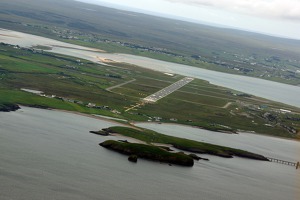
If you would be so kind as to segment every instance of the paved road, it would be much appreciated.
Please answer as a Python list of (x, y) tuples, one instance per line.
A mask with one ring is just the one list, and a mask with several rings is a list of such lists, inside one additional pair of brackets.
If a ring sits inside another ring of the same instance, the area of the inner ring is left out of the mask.
[(186, 77), (184, 78), (161, 90), (143, 99), (143, 101), (149, 103), (153, 103), (163, 98), (177, 90), (194, 80), (195, 79), (188, 77)]

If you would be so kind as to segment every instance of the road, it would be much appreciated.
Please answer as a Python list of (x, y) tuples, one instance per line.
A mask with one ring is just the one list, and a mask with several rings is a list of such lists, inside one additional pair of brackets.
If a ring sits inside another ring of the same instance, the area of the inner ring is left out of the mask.
[(136, 79), (132, 79), (132, 80), (119, 84), (105, 89), (108, 91), (109, 91), (116, 88), (123, 86), (132, 82), (136, 81)]

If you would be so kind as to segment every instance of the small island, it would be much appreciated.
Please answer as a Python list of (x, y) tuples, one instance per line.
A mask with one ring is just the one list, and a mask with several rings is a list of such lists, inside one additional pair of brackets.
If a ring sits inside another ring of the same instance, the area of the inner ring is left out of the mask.
[[(195, 153), (202, 154), (206, 154), (218, 156), (226, 158), (231, 158), (235, 156), (240, 157), (257, 160), (264, 161), (269, 161), (267, 158), (261, 155), (246, 151), (207, 143), (195, 141), (187, 139), (170, 136), (158, 133), (157, 132), (145, 129), (124, 127), (109, 127), (111, 128), (102, 129), (101, 131), (102, 135), (111, 134), (119, 134), (123, 136), (129, 137), (145, 142), (146, 144), (127, 143), (110, 140), (100, 143), (100, 146), (104, 147), (108, 149), (116, 151), (123, 154), (130, 155), (135, 155), (140, 158), (144, 158), (173, 164), (177, 164), (187, 166), (193, 166), (193, 159), (197, 160), (201, 159), (204, 160), (208, 160), (197, 156)], [(166, 144), (171, 146), (177, 149), (192, 153), (193, 154), (187, 155), (181, 152), (179, 153), (171, 153), (156, 144)]]
[(99, 144), (99, 145), (108, 149), (127, 155), (129, 155), (129, 160), (133, 162), (137, 162), (137, 158), (142, 158), (150, 160), (156, 161), (173, 164), (184, 166), (192, 166), (194, 165), (194, 161), (192, 157), (183, 153), (171, 153), (160, 148), (155, 146), (143, 144), (133, 143), (126, 143), (112, 140), (108, 140), (106, 141)]

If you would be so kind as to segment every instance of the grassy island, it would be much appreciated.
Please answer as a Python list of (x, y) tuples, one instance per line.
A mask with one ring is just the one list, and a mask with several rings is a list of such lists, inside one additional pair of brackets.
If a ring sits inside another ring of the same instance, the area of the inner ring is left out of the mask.
[(268, 159), (261, 155), (242, 150), (238, 149), (205, 143), (191, 140), (182, 138), (175, 137), (162, 134), (150, 130), (144, 129), (139, 130), (131, 128), (125, 127), (111, 127), (104, 130), (110, 133), (115, 133), (140, 140), (150, 144), (155, 143), (159, 143), (168, 144), (173, 146), (178, 149), (195, 153), (207, 154), (214, 155), (227, 158), (231, 158), (235, 156), (257, 160), (268, 161)]
[(193, 166), (194, 164), (193, 158), (183, 153), (171, 153), (160, 148), (155, 146), (143, 144), (131, 143), (127, 143), (116, 141), (110, 140), (108, 140), (104, 142), (99, 144), (101, 146), (118, 152), (124, 154), (129, 155), (133, 155), (137, 157), (157, 161), (174, 164), (185, 166)]

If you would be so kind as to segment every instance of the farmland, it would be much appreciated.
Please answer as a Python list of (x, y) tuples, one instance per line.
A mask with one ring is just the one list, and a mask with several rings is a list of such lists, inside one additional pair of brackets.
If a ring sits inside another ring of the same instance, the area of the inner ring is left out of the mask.
[[(0, 78), (0, 104), (11, 103), (34, 107), (51, 108), (73, 111), (91, 114), (99, 114), (128, 120), (128, 123), (136, 121), (145, 121), (187, 124), (217, 131), (234, 132), (241, 130), (292, 138), (298, 138), (299, 122), (299, 109), (273, 102), (253, 96), (210, 84), (206, 81), (196, 79), (173, 93), (153, 104), (141, 103), (142, 99), (184, 78), (180, 75), (171, 75), (140, 68), (136, 66), (123, 63), (112, 63), (108, 66), (75, 58), (46, 52), (39, 47), (33, 48), (22, 48), (1, 43), (0, 49), (1, 53)], [(20, 89), (27, 89), (41, 91), (43, 95), (37, 95)], [(283, 113), (279, 111), (283, 109), (294, 111), (291, 113)], [(127, 109), (137, 104), (142, 104), (129, 111)]]

